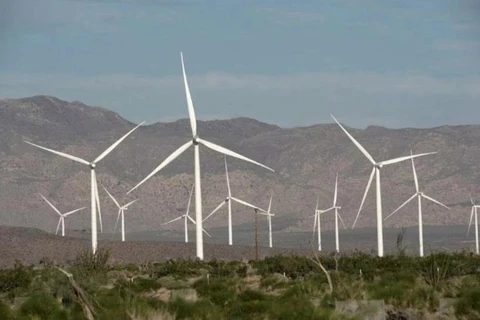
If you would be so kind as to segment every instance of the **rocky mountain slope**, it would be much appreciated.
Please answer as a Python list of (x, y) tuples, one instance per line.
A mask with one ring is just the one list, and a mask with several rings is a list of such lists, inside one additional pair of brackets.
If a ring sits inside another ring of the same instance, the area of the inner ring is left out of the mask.
[[(37, 193), (42, 193), (64, 211), (89, 205), (89, 171), (84, 166), (37, 149), (22, 141), (26, 140), (87, 159), (93, 159), (134, 125), (115, 113), (102, 108), (87, 106), (79, 102), (66, 102), (50, 96), (37, 96), (28, 98), (0, 100), (0, 224), (7, 225), (36, 227), (51, 231), (56, 227), (57, 217)], [(274, 194), (273, 211), (281, 221), (290, 221), (284, 231), (312, 230), (313, 218), (309, 218), (319, 194), (321, 208), (331, 207), (335, 174), (339, 173), (339, 203), (342, 207), (341, 213), (349, 228), (352, 224), (359, 206), (371, 169), (369, 162), (349, 140), (336, 124), (324, 124), (301, 128), (286, 129), (247, 118), (199, 122), (198, 130), (201, 137), (241, 153), (276, 170), (275, 174), (236, 159), (228, 158), (232, 191), (235, 196), (263, 207), (267, 206), (270, 193)], [(127, 231), (163, 229), (162, 223), (184, 213), (193, 179), (193, 150), (189, 150), (161, 172), (128, 196), (124, 194), (148, 174), (173, 151), (189, 139), (190, 131), (188, 120), (184, 119), (171, 123), (157, 123), (141, 127), (99, 164), (97, 174), (100, 182), (122, 202), (140, 198), (126, 213)], [(395, 130), (370, 125), (365, 131), (346, 127), (361, 142), (377, 161), (409, 154), (411, 148), (416, 153), (434, 151), (438, 154), (418, 159), (416, 165), (421, 187), (426, 193), (450, 206), (450, 211), (429, 203), (424, 203), (424, 223), (435, 225), (468, 223), (470, 211), (469, 196), (476, 191), (480, 180), (480, 126), (445, 126), (427, 129), (408, 128)], [(226, 196), (226, 186), (223, 157), (208, 149), (201, 147), (202, 189), (205, 216)], [(382, 168), (382, 188), (385, 217), (415, 192), (410, 161)], [(386, 222), (386, 226), (408, 226), (417, 224), (416, 206), (414, 202)], [(358, 227), (375, 225), (374, 186), (373, 184), (358, 223)], [(104, 191), (100, 188), (105, 227), (112, 230), (117, 211)], [(66, 220), (67, 228), (89, 228), (89, 210), (84, 210)], [(234, 224), (253, 222), (253, 213), (234, 204)], [(207, 227), (226, 225), (226, 208), (208, 221)], [(333, 228), (333, 215), (326, 215), (322, 220), (323, 228)], [(182, 230), (183, 223), (173, 223), (168, 228)]]

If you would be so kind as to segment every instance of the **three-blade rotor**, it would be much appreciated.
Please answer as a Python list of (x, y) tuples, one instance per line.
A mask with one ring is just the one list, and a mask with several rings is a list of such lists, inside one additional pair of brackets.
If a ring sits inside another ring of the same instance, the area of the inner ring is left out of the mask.
[(376, 162), (373, 158), (363, 146), (347, 131), (333, 115), (330, 115), (333, 119), (339, 126), (354, 144), (364, 155), (371, 163), (373, 166), (362, 201), (352, 227), (352, 229), (354, 228), (360, 215), (362, 209), (367, 195), (374, 177), (377, 171), (384, 166), (401, 162), (407, 160), (419, 157), (434, 154), (437, 152), (432, 152), (419, 154), (415, 155), (411, 154), (410, 156), (404, 156), (392, 159), (379, 162)]

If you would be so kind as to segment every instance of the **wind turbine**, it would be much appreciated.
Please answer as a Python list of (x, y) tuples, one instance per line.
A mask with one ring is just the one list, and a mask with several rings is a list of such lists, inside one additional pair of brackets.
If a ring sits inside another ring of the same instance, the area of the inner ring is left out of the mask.
[(383, 166), (392, 164), (418, 157), (437, 153), (436, 152), (424, 153), (416, 155), (405, 156), (379, 162), (376, 162), (373, 158), (359, 142), (351, 135), (348, 132), (337, 120), (332, 114), (331, 116), (340, 127), (355, 145), (364, 155), (369, 160), (373, 166), (361, 204), (354, 222), (352, 226), (352, 230), (354, 228), (359, 216), (373, 179), (375, 175), (376, 181), (376, 200), (377, 222), (377, 232), (378, 254), (379, 257), (383, 257), (384, 253), (383, 240), (383, 226), (381, 194), (380, 171)]
[(474, 222), (475, 228), (475, 234), (476, 252), (478, 254), (480, 254), (479, 247), (479, 241), (478, 222), (477, 209), (478, 207), (479, 209), (480, 205), (476, 205), (475, 200), (471, 198), (470, 198), (472, 206), (470, 219), (467, 234), (468, 237), (470, 229), (472, 222), (474, 216), (475, 220)]
[(55, 212), (57, 212), (59, 216), (60, 216), (59, 221), (57, 226), (55, 235), (57, 235), (61, 224), (62, 227), (62, 237), (66, 236), (65, 235), (65, 217), (78, 211), (85, 209), (87, 207), (83, 207), (78, 209), (73, 210), (63, 214), (49, 201), (41, 194), (39, 193), (42, 198), (53, 208)]
[(336, 252), (339, 252), (339, 231), (338, 220), (340, 219), (341, 222), (345, 230), (347, 228), (346, 227), (343, 220), (338, 212), (338, 210), (342, 208), (341, 207), (337, 205), (338, 185), (338, 172), (336, 175), (334, 196), (333, 205), (333, 206), (325, 211), (324, 213), (330, 211), (330, 210), (334, 210), (335, 214), (335, 232), (336, 248)]
[[(232, 196), (228, 171), (226, 156), (224, 156), (225, 170), (226, 174), (227, 188), (227, 192), (228, 190), (227, 196), (207, 217), (202, 220), (205, 221), (213, 215), (227, 203), (228, 203), (228, 229), (229, 245), (233, 245), (232, 218), (232, 200), (247, 207), (255, 209), (257, 208), (263, 215), (266, 211), (255, 206), (245, 201), (239, 199)], [(266, 216), (270, 217), (269, 215)]]
[(97, 249), (98, 244), (97, 235), (97, 229), (96, 210), (97, 206), (100, 216), (100, 225), (102, 229), (101, 219), (100, 204), (95, 170), (97, 163), (101, 161), (105, 157), (112, 151), (129, 135), (140, 126), (145, 123), (142, 122), (123, 136), (108, 148), (94, 160), (91, 162), (85, 160), (78, 157), (61, 152), (37, 145), (33, 143), (26, 141), (25, 142), (31, 145), (44, 150), (72, 160), (81, 163), (90, 167), (91, 177), (91, 221), (92, 243), (92, 250), (94, 254)]
[(336, 175), (335, 188), (333, 206), (325, 210), (319, 210), (318, 207), (319, 203), (319, 199), (317, 197), (317, 201), (314, 218), (313, 235), (315, 235), (315, 228), (317, 228), (318, 244), (318, 251), (322, 251), (321, 242), (321, 231), (320, 216), (325, 213), (334, 210), (335, 214), (335, 229), (336, 247), (336, 251), (339, 252), (339, 235), (338, 220), (339, 218), (344, 228), (346, 229), (345, 225), (338, 211), (341, 207), (336, 205), (337, 198), (337, 194), (338, 174)]
[(122, 206), (121, 207), (119, 203), (118, 202), (113, 196), (105, 187), (106, 186), (102, 186), (109, 196), (113, 201), (119, 209), (114, 229), (113, 233), (114, 232), (115, 233), (118, 223), (120, 216), (121, 218), (121, 230), (122, 242), (126, 241), (125, 240), (125, 226), (124, 211), (129, 209), (127, 208), (138, 200), (139, 199), (136, 199)]
[[(445, 208), (450, 210), (449, 207), (434, 199), (426, 195), (421, 191), (419, 189), (419, 185), (415, 167), (413, 157), (411, 160), (414, 179), (416, 191), (414, 195), (412, 196), (388, 216), (384, 219), (386, 220), (415, 198), (416, 196), (418, 200), (418, 213), (419, 235), (419, 253), (420, 257), (424, 257), (423, 234), (423, 229), (422, 206), (422, 201), (421, 203), (422, 198), (426, 199), (439, 205)], [(412, 155), (412, 150), (411, 153)]]
[(314, 213), (314, 219), (313, 234), (313, 238), (315, 235), (315, 228), (317, 228), (317, 237), (318, 247), (318, 251), (320, 251), (322, 250), (321, 241), (321, 226), (320, 215), (325, 212), (327, 211), (325, 210), (320, 210), (318, 209), (319, 201), (319, 196), (318, 195), (317, 202)]
[[(188, 243), (188, 220), (190, 220), (193, 224), (197, 225), (196, 224), (195, 220), (189, 216), (189, 210), (191, 202), (192, 195), (194, 187), (193, 185), (192, 187), (189, 198), (187, 208), (187, 210), (185, 214), (171, 220), (162, 224), (162, 225), (166, 225), (184, 218), (185, 236), (185, 242)], [(207, 236), (211, 237), (209, 233), (205, 230), (203, 228), (203, 232), (208, 235)]]
[(275, 215), (271, 214), (271, 207), (273, 195), (273, 192), (272, 192), (269, 203), (267, 211), (267, 216), (269, 232), (269, 246), (271, 249), (273, 245), (272, 242), (272, 224), (271, 220), (272, 216), (274, 216)]
[(155, 169), (144, 179), (127, 193), (128, 194), (137, 188), (155, 174), (175, 159), (192, 145), (194, 146), (195, 193), (196, 227), (196, 254), (200, 261), (204, 259), (203, 245), (202, 208), (200, 163), (199, 148), (199, 144), (209, 148), (220, 153), (253, 163), (272, 171), (274, 170), (266, 166), (230, 150), (203, 139), (199, 138), (197, 131), (197, 123), (193, 103), (188, 84), (183, 58), (183, 54), (181, 53), (181, 59), (184, 83), (188, 110), (192, 135), (192, 139), (180, 147), (169, 156)]

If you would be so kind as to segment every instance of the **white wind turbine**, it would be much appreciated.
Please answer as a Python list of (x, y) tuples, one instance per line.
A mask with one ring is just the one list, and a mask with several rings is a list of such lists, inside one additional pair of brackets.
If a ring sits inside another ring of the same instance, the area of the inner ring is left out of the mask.
[(97, 249), (98, 244), (97, 235), (97, 229), (96, 210), (98, 206), (100, 217), (100, 226), (103, 230), (101, 219), (100, 204), (95, 170), (97, 163), (105, 157), (112, 151), (129, 135), (140, 126), (145, 123), (142, 122), (123, 136), (108, 148), (94, 160), (91, 162), (85, 160), (78, 157), (37, 145), (30, 142), (26, 141), (25, 142), (31, 145), (44, 150), (72, 160), (88, 166), (90, 167), (91, 177), (91, 221), (92, 243), (92, 250), (94, 254)]
[(318, 210), (319, 199), (317, 197), (317, 201), (314, 218), (313, 235), (315, 235), (315, 228), (317, 228), (318, 244), (318, 251), (322, 251), (321, 242), (321, 228), (320, 219), (321, 215), (330, 211), (334, 209), (335, 215), (335, 231), (336, 247), (336, 251), (339, 252), (339, 233), (338, 220), (340, 220), (344, 228), (347, 229), (338, 211), (341, 207), (336, 204), (337, 200), (337, 196), (338, 174), (336, 175), (335, 188), (334, 195), (333, 206), (325, 210)]
[(53, 208), (55, 212), (57, 212), (59, 216), (60, 216), (59, 221), (57, 226), (55, 235), (57, 235), (61, 224), (62, 227), (62, 236), (65, 236), (65, 217), (78, 211), (85, 209), (87, 207), (83, 207), (78, 209), (73, 210), (63, 214), (49, 201), (41, 194), (39, 195)]
[(124, 212), (126, 209), (127, 211), (129, 206), (136, 202), (139, 199), (136, 199), (122, 206), (121, 207), (119, 203), (107, 189), (103, 186), (104, 189), (115, 204), (118, 208), (119, 209), (114, 229), (113, 233), (115, 233), (118, 223), (120, 216), (121, 218), (121, 232), (122, 242), (126, 241), (125, 240), (125, 225)]
[[(230, 201), (234, 201), (238, 203), (251, 208), (256, 209), (263, 214), (267, 213), (266, 211), (245, 201), (244, 201), (232, 196), (231, 191), (226, 156), (224, 158), (226, 176), (227, 186), (227, 192), (228, 190), (227, 196), (208, 216), (203, 219), (203, 222), (207, 220), (227, 203), (228, 203), (228, 231), (229, 245), (233, 244), (232, 220), (232, 206), (231, 208), (232, 202)], [(267, 217), (271, 218), (269, 211)]]
[[(193, 185), (192, 187), (187, 206), (187, 210), (185, 214), (171, 220), (162, 224), (162, 225), (166, 225), (179, 220), (183, 218), (184, 219), (185, 237), (185, 242), (188, 243), (188, 220), (189, 220), (195, 225), (196, 225), (196, 221), (191, 218), (189, 214), (189, 210), (191, 202), (192, 195), (194, 187)], [(211, 237), (209, 233), (207, 231), (203, 229), (203, 232), (208, 235), (207, 236)]]
[(170, 163), (191, 146), (194, 146), (195, 193), (196, 229), (196, 254), (198, 258), (202, 260), (204, 259), (203, 245), (202, 209), (201, 186), (200, 158), (199, 155), (199, 144), (218, 152), (250, 162), (272, 171), (274, 170), (266, 166), (230, 150), (203, 139), (199, 138), (197, 131), (197, 123), (193, 103), (190, 92), (184, 65), (183, 56), (181, 52), (181, 59), (184, 83), (188, 110), (192, 134), (192, 139), (180, 147), (169, 156), (143, 180), (127, 193), (128, 194), (137, 188), (160, 170)]
[(342, 207), (338, 206), (337, 207), (338, 183), (338, 174), (337, 172), (335, 183), (335, 188), (334, 195), (333, 206), (324, 212), (326, 212), (332, 210), (334, 210), (335, 214), (335, 232), (336, 248), (336, 252), (339, 252), (339, 229), (338, 220), (340, 219), (341, 222), (345, 230), (347, 228), (346, 227), (343, 220), (340, 215), (338, 211)]
[(467, 235), (468, 237), (473, 218), (474, 216), (475, 233), (476, 253), (479, 254), (480, 254), (479, 247), (479, 237), (477, 209), (478, 207), (479, 209), (480, 205), (476, 205), (476, 203), (474, 199), (470, 198), (472, 206), (471, 210), (471, 214), (468, 228)]
[(329, 210), (322, 210), (318, 209), (319, 201), (319, 197), (321, 196), (318, 196), (316, 205), (314, 213), (314, 218), (313, 235), (314, 238), (315, 234), (315, 230), (317, 227), (317, 235), (318, 251), (321, 251), (322, 249), (321, 236), (321, 224), (320, 215), (324, 213)]
[[(418, 213), (419, 235), (419, 253), (420, 257), (424, 257), (423, 234), (423, 229), (422, 206), (422, 201), (421, 203), (422, 198), (428, 200), (446, 208), (450, 210), (449, 207), (434, 199), (426, 195), (421, 191), (419, 189), (419, 185), (415, 167), (413, 157), (411, 160), (414, 179), (416, 191), (414, 195), (407, 200), (393, 212), (384, 219), (386, 220), (394, 214), (417, 196), (418, 202)], [(411, 153), (412, 155), (412, 150)]]
[(357, 147), (371, 163), (373, 167), (371, 174), (368, 181), (367, 186), (358, 211), (357, 215), (353, 224), (352, 229), (354, 228), (359, 216), (373, 179), (374, 175), (376, 179), (376, 201), (377, 223), (377, 232), (378, 254), (379, 257), (383, 257), (384, 253), (383, 242), (383, 226), (381, 194), (380, 170), (384, 165), (388, 165), (400, 162), (414, 158), (431, 154), (435, 154), (437, 152), (424, 153), (416, 155), (413, 155), (396, 158), (379, 162), (376, 162), (373, 158), (359, 142), (355, 140), (341, 124), (337, 121), (333, 115), (331, 116), (334, 120)]
[(267, 216), (269, 232), (269, 247), (271, 248), (273, 247), (272, 236), (272, 224), (271, 219), (274, 214), (271, 214), (271, 207), (273, 195), (273, 191), (270, 198), (269, 205), (267, 211)]

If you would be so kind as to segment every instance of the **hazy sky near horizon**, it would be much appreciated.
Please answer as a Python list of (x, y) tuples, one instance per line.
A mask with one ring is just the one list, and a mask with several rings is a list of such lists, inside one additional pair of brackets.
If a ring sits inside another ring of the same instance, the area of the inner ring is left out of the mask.
[(135, 122), (171, 121), (187, 117), (187, 113), (179, 53), (183, 51), (192, 94), (198, 118), (206, 120), (245, 116), (287, 127), (331, 122), (330, 112), (349, 126), (423, 127), (480, 123), (480, 2), (476, 0), (413, 0), (393, 1), (378, 0), (292, 1), (129, 0), (5, 0), (0, 2), (0, 98), (14, 98), (44, 94), (70, 101), (76, 100), (110, 109)]

